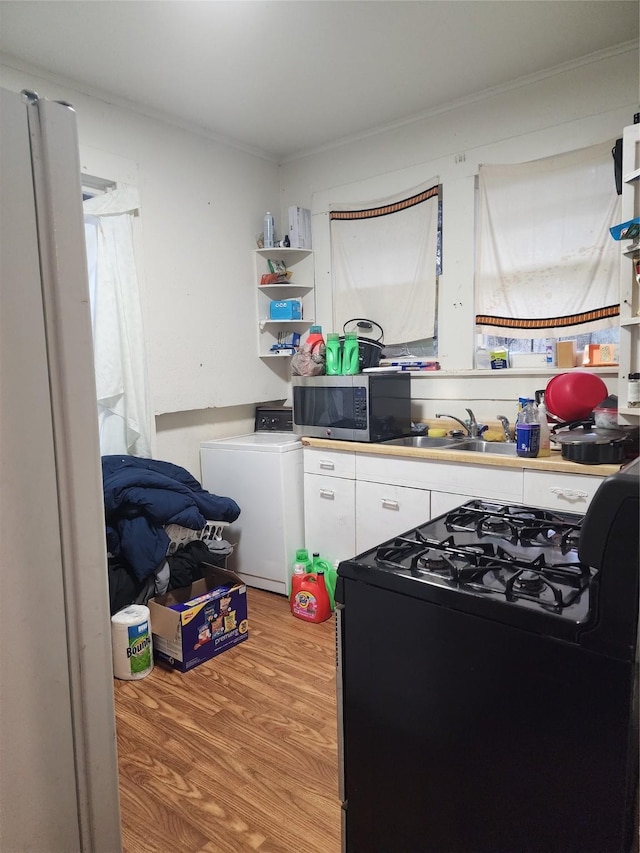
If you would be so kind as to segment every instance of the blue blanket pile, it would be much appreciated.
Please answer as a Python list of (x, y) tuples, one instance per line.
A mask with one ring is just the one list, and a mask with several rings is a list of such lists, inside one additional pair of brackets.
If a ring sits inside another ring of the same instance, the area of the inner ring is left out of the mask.
[(201, 485), (188, 471), (172, 463), (137, 457), (111, 455), (102, 457), (102, 467), (105, 513), (107, 533), (107, 548), (113, 555), (127, 562), (139, 580), (143, 580), (157, 570), (165, 559), (170, 540), (163, 526), (173, 523), (195, 530), (201, 529), (207, 520), (233, 521), (240, 515), (240, 508), (232, 498), (216, 496), (204, 490)]

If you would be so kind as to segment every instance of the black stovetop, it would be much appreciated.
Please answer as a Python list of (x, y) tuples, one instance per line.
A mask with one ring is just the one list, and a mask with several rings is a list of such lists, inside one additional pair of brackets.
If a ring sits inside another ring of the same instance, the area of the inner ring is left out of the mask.
[(426, 584), (525, 611), (527, 622), (538, 613), (545, 621), (549, 616), (576, 625), (588, 621), (591, 607), (591, 587), (597, 571), (579, 561), (578, 545), (582, 516), (476, 499), (358, 556), (350, 563), (365, 568), (372, 568), (410, 583)]

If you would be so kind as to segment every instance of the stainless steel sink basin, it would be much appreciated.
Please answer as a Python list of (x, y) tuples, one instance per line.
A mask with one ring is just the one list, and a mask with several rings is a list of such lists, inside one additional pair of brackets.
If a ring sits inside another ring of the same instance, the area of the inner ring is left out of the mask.
[(483, 453), (516, 457), (516, 443), (489, 442), (479, 439), (468, 438), (432, 437), (426, 436), (414, 436), (389, 440), (382, 443), (397, 446), (424, 448), (432, 448), (446, 450), (458, 450), (475, 453)]
[(430, 437), (427, 435), (412, 436), (384, 441), (383, 444), (399, 446), (423, 448), (444, 448), (458, 446), (462, 440), (449, 437)]
[(467, 452), (481, 453), (503, 455), (516, 457), (516, 443), (496, 442), (490, 442), (479, 439), (465, 439), (463, 438), (450, 443), (450, 448)]

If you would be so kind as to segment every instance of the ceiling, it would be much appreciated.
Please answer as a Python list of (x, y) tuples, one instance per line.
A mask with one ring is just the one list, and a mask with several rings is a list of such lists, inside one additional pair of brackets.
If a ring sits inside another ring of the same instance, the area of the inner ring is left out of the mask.
[(60, 2), (56, 0), (0, 0), (0, 49), (5, 63), (19, 68), (44, 69), (79, 90), (154, 116), (174, 120), (278, 161), (401, 124), (521, 78), (576, 61), (594, 52), (614, 49), (639, 37), (639, 0), (299, 0), (149, 0)]

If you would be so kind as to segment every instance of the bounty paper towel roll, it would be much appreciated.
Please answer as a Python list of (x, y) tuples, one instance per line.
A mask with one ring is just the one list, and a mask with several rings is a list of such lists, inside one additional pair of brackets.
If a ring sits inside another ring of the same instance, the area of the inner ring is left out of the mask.
[(131, 605), (117, 612), (111, 619), (113, 668), (115, 677), (125, 680), (135, 680), (145, 678), (153, 668), (152, 638), (149, 621), (150, 615), (149, 608), (143, 605)]

